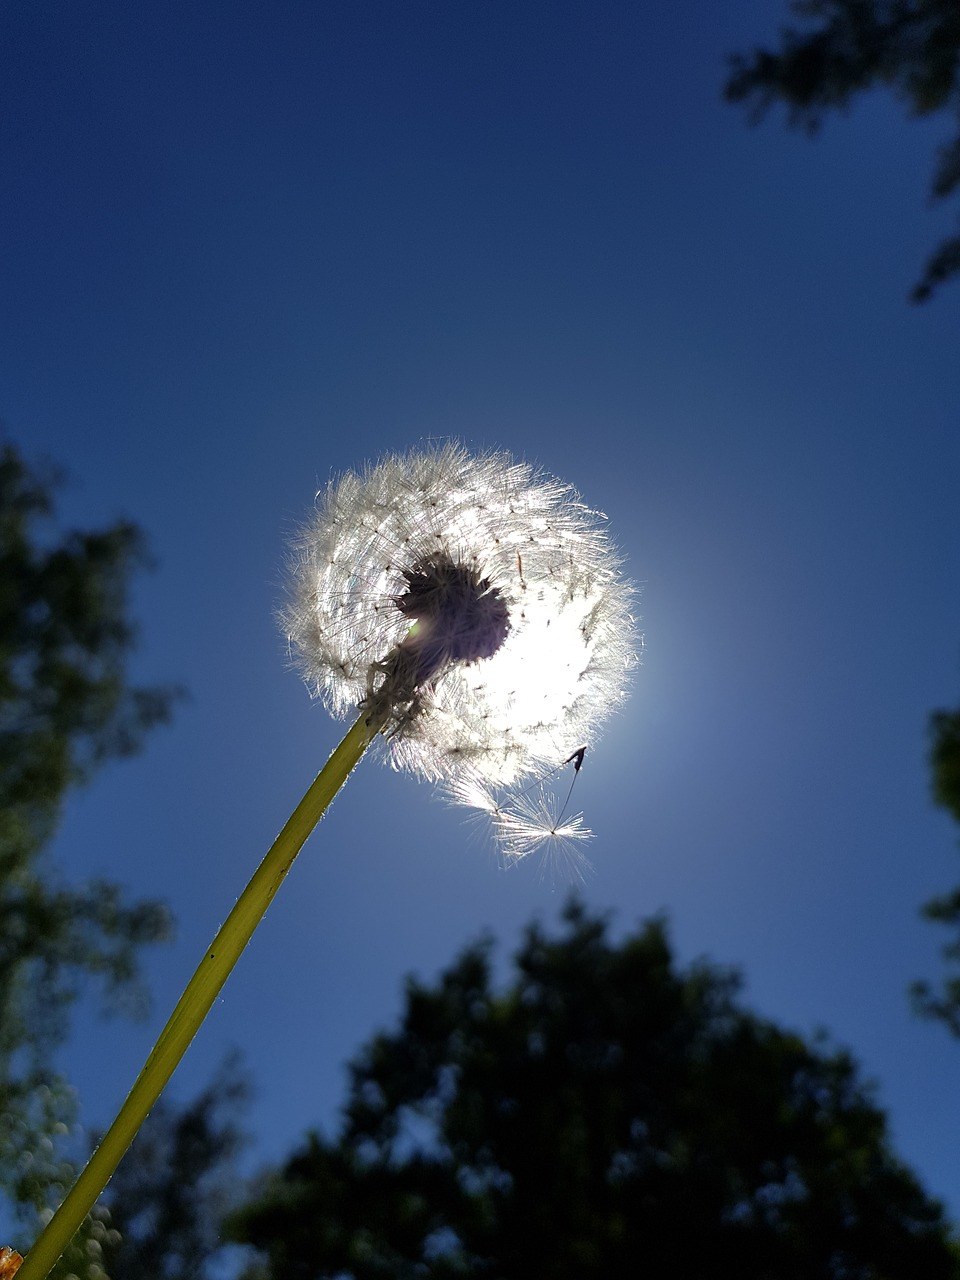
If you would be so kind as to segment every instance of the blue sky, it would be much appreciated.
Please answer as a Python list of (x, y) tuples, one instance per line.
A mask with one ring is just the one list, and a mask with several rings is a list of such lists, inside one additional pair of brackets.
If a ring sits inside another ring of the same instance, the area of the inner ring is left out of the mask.
[[(957, 535), (960, 287), (917, 310), (904, 301), (926, 255), (952, 224), (925, 196), (934, 149), (948, 122), (904, 122), (893, 103), (870, 97), (811, 142), (771, 120), (755, 129), (719, 100), (727, 54), (775, 37), (784, 3), (405, 3), (170, 3), (145, 12), (114, 0), (81, 6), (40, 1), (8, 13), (1, 72), (0, 411), (14, 440), (67, 466), (64, 518), (91, 525), (129, 514), (146, 528), (159, 568), (137, 584), (138, 678), (184, 682), (192, 699), (138, 760), (112, 766), (70, 803), (53, 855), (71, 877), (103, 875), (170, 902), (180, 922), (176, 942), (147, 961), (155, 1011), (145, 1024), (103, 1023), (84, 1005), (64, 1059), (91, 1125), (109, 1121), (211, 934), (340, 732), (290, 671), (276, 622), (288, 540), (330, 475), (432, 436), (507, 449), (570, 482), (607, 515), (639, 588), (646, 649), (631, 701), (591, 751), (577, 788), (595, 839), (584, 899), (623, 930), (665, 909), (679, 954), (740, 966), (753, 1007), (807, 1033), (822, 1025), (854, 1050), (890, 1112), (896, 1147), (960, 1219), (960, 1044), (910, 1016), (904, 992), (912, 977), (937, 973), (938, 933), (917, 918), (918, 904), (957, 882), (956, 830), (929, 804), (924, 755), (928, 711), (960, 701), (960, 542)], [(231, 1045), (243, 1047), (256, 1085), (253, 1158), (281, 1157), (309, 1125), (334, 1123), (350, 1053), (399, 1012), (403, 974), (433, 975), (485, 928), (510, 952), (531, 915), (555, 920), (567, 889), (536, 861), (508, 871), (425, 786), (366, 760), (311, 842), (177, 1075), (175, 1095), (195, 1093)]]

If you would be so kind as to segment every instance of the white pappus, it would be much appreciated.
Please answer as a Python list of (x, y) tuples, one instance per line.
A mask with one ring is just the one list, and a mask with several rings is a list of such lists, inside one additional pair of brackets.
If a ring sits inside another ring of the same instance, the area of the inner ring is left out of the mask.
[[(570, 761), (624, 696), (639, 642), (632, 613), (633, 589), (622, 573), (620, 556), (607, 536), (604, 516), (586, 506), (572, 488), (499, 451), (474, 455), (455, 442), (386, 457), (361, 473), (348, 473), (330, 484), (293, 547), (290, 598), (282, 618), (292, 652), (311, 690), (339, 717), (361, 709), (382, 734), (393, 765), (439, 783), (462, 804), (487, 787), (513, 786)], [(515, 858), (529, 849), (520, 823), (535, 820), (520, 807), (499, 819), (498, 835)], [(580, 815), (566, 823), (568, 837), (581, 839)]]

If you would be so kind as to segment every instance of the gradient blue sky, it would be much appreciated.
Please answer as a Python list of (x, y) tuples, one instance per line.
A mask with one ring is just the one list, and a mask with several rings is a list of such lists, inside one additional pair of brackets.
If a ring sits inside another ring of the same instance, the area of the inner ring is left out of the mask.
[[(83, 4), (35, 2), (7, 8), (3, 44), (0, 246), (0, 411), (14, 440), (70, 469), (64, 517), (91, 525), (129, 514), (146, 528), (160, 567), (138, 583), (139, 679), (183, 681), (193, 698), (139, 760), (112, 766), (69, 806), (54, 855), (71, 877), (103, 875), (170, 902), (180, 922), (176, 942), (148, 959), (155, 1011), (146, 1024), (101, 1023), (85, 1005), (65, 1059), (91, 1125), (109, 1120), (213, 930), (341, 731), (303, 692), (275, 624), (287, 539), (331, 474), (431, 436), (508, 449), (568, 480), (606, 513), (640, 588), (646, 655), (631, 702), (588, 756), (577, 797), (596, 833), (584, 898), (623, 930), (664, 909), (682, 959), (702, 954), (742, 968), (753, 1007), (806, 1033), (825, 1025), (877, 1080), (899, 1150), (959, 1218), (960, 1045), (907, 1012), (907, 981), (937, 971), (938, 934), (918, 919), (918, 904), (960, 878), (955, 829), (929, 805), (925, 763), (927, 713), (960, 700), (960, 542), (957, 531), (960, 286), (918, 310), (904, 296), (951, 218), (925, 198), (934, 149), (948, 122), (905, 123), (892, 102), (870, 97), (812, 142), (771, 121), (754, 130), (719, 99), (727, 53), (774, 37), (786, 3), (421, 2)], [(175, 1079), (180, 1098), (202, 1087), (229, 1045), (242, 1045), (255, 1081), (253, 1159), (282, 1156), (310, 1124), (331, 1125), (344, 1089), (344, 1059), (399, 1011), (403, 974), (435, 975), (469, 939), (490, 928), (508, 954), (531, 915), (554, 921), (567, 891), (535, 862), (507, 871), (422, 784), (365, 761), (301, 859)]]

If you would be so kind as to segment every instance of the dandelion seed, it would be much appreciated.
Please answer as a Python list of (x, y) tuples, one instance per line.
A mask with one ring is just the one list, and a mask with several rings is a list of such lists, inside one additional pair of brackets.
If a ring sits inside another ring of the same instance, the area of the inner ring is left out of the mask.
[[(580, 747), (564, 760), (561, 765), (522, 788), (509, 790), (499, 797), (490, 786), (470, 777), (455, 780), (445, 788), (449, 799), (473, 809), (477, 822), (488, 820), (506, 863), (515, 863), (535, 852), (543, 852), (555, 871), (562, 871), (568, 879), (571, 873), (582, 879), (589, 864), (579, 845), (593, 836), (592, 831), (583, 825), (583, 813), (566, 816), (575, 783), (583, 763), (587, 747)], [(551, 787), (551, 781), (563, 767), (572, 763), (575, 768), (561, 805)]]
[(550, 845), (554, 847), (567, 846), (590, 839), (594, 833), (583, 825), (583, 813), (578, 813), (568, 818), (559, 818), (545, 793), (539, 792), (535, 794), (523, 794), (510, 805), (500, 808), (494, 816), (494, 824), (506, 857), (510, 860), (519, 860), (542, 847)]

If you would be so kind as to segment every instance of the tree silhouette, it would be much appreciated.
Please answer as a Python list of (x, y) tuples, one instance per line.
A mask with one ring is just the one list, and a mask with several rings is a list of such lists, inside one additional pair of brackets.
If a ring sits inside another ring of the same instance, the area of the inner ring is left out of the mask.
[(61, 1193), (73, 1174), (61, 1140), (74, 1125), (75, 1099), (66, 1079), (52, 1067), (54, 1052), (66, 1035), (68, 1011), (84, 978), (100, 982), (108, 1008), (135, 1011), (144, 1000), (136, 963), (140, 947), (166, 937), (171, 922), (158, 902), (126, 902), (118, 885), (100, 881), (78, 886), (63, 884), (42, 854), (58, 823), (67, 792), (87, 781), (103, 761), (138, 750), (148, 729), (168, 718), (176, 690), (130, 687), (126, 677), (127, 658), (135, 637), (126, 613), (130, 575), (145, 562), (144, 542), (136, 526), (124, 521), (103, 529), (58, 534), (53, 524), (55, 475), (29, 468), (13, 444), (0, 445), (0, 921), (0, 1195), (26, 1225)]
[(219, 1221), (229, 1206), (235, 1188), (234, 1159), (246, 1140), (238, 1121), (239, 1112), (248, 1095), (248, 1084), (240, 1070), (238, 1056), (231, 1056), (205, 1091), (181, 1109), (164, 1099), (157, 1104), (111, 1182), (106, 1195), (109, 1229), (103, 1236), (103, 1266), (119, 1280), (192, 1280), (204, 1274), (220, 1247)]
[[(789, 122), (815, 132), (828, 112), (846, 108), (855, 95), (877, 85), (890, 89), (915, 117), (944, 112), (956, 118), (958, 134), (939, 149), (931, 193), (938, 199), (951, 195), (960, 187), (960, 4), (955, 0), (795, 0), (790, 9), (808, 23), (805, 30), (782, 29), (779, 52), (757, 49), (750, 56), (733, 56), (724, 96), (732, 103), (749, 102), (755, 120), (761, 118), (777, 101), (786, 104)], [(944, 240), (928, 260), (911, 296), (917, 302), (927, 300), (941, 283), (960, 272), (960, 234)]]
[(631, 1277), (707, 1280), (721, 1268), (743, 1280), (945, 1279), (960, 1273), (941, 1210), (889, 1149), (885, 1121), (847, 1053), (786, 1031), (740, 1007), (735, 975), (703, 962), (678, 970), (661, 920), (614, 944), (604, 924), (573, 901), (565, 912), (566, 932), (552, 939), (536, 926), (529, 928), (509, 987), (493, 989), (488, 942), (468, 948), (433, 988), (410, 981), (401, 1028), (376, 1037), (354, 1061), (342, 1132), (335, 1142), (313, 1135), (231, 1220), (234, 1236), (262, 1251), (262, 1261), (247, 1274), (269, 1280), (453, 1280), (454, 1276), (498, 1280), (616, 1280)]
[[(956, 1037), (960, 1037), (960, 975), (954, 971), (960, 960), (960, 885), (951, 892), (934, 898), (923, 907), (923, 913), (928, 919), (951, 927), (957, 932), (954, 940), (944, 946), (942, 952), (949, 970), (937, 995), (925, 981), (914, 983), (912, 989), (915, 1006), (923, 1015), (940, 1018)], [(960, 708), (952, 712), (938, 711), (932, 715), (930, 724), (931, 736), (930, 758), (932, 790), (934, 800), (960, 822)]]

